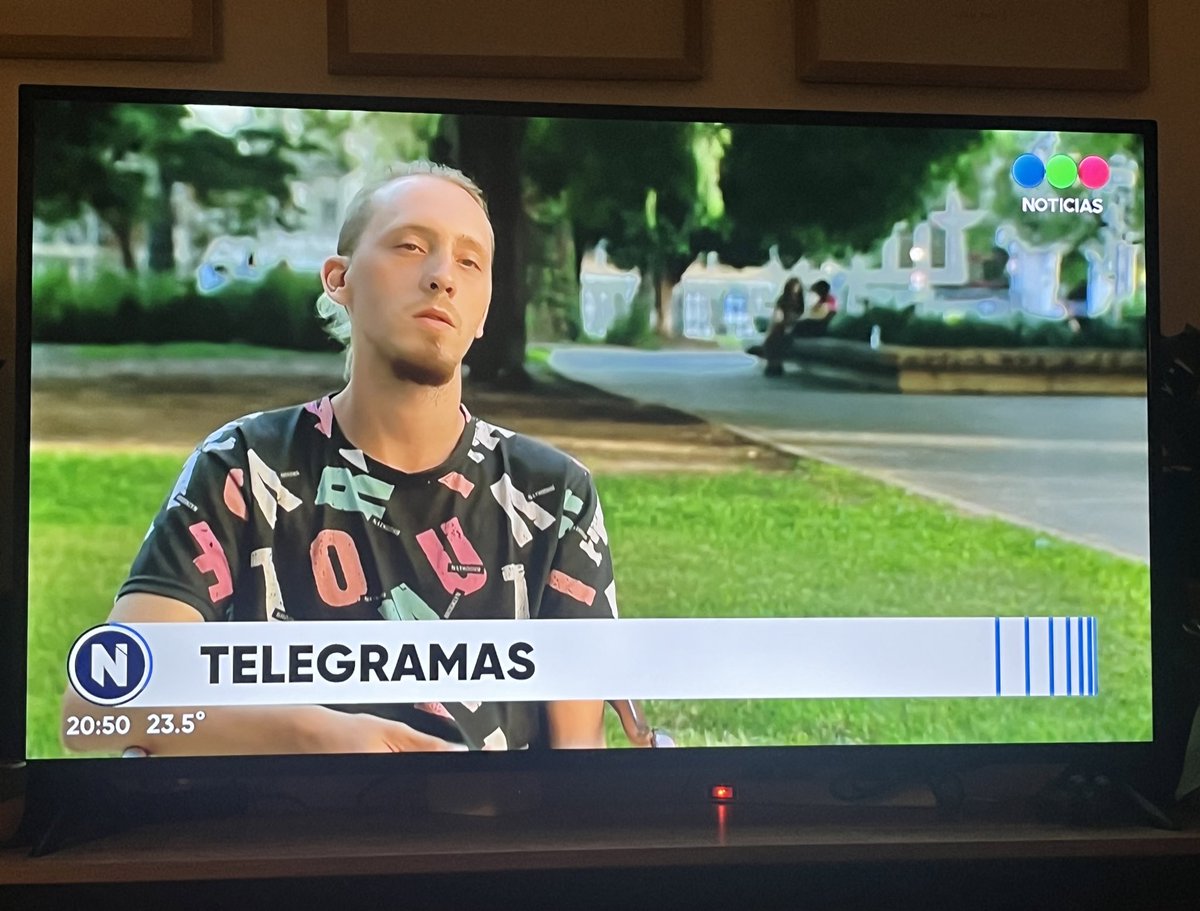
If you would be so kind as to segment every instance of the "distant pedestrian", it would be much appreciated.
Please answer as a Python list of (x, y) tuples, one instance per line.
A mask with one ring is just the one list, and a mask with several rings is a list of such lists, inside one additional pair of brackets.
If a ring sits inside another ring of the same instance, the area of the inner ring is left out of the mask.
[(794, 328), (803, 315), (804, 307), (803, 286), (801, 280), (793, 277), (786, 282), (771, 317), (771, 324), (763, 344), (763, 353), (766, 360), (765, 376), (782, 376), (782, 358), (785, 353)]

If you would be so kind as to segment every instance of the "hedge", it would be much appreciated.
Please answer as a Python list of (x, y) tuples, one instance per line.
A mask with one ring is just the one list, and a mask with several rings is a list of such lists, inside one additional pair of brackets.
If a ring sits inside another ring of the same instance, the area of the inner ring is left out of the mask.
[(87, 282), (72, 282), (63, 270), (49, 271), (34, 279), (32, 290), (32, 341), (82, 344), (151, 343), (182, 341), (232, 342), (300, 350), (340, 350), (340, 346), (327, 335), (314, 307), (321, 288), (317, 275), (299, 274), (284, 266), (277, 266), (259, 282), (234, 282), (215, 294), (202, 294), (191, 281), (168, 275), (140, 276), (106, 272)]
[(837, 315), (830, 324), (828, 337), (868, 342), (874, 326), (879, 326), (881, 340), (886, 344), (928, 347), (1063, 348), (1141, 349), (1145, 347), (1145, 313), (1126, 313), (1121, 323), (1115, 325), (1106, 319), (1076, 319), (1077, 328), (1066, 321), (1037, 320), (1019, 316), (1006, 321), (986, 321), (972, 316), (951, 322), (936, 316), (918, 316), (913, 307), (900, 309), (873, 307), (858, 315)]

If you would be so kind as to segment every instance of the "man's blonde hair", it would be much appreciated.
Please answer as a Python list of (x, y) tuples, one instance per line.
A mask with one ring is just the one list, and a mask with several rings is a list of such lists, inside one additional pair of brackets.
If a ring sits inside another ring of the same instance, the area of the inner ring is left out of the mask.
[[(345, 213), (338, 237), (336, 252), (339, 256), (353, 257), (364, 230), (375, 211), (376, 196), (383, 189), (400, 180), (415, 176), (431, 176), (447, 181), (463, 189), (479, 204), (485, 215), (489, 214), (485, 197), (480, 187), (460, 170), (424, 159), (394, 165), (387, 175), (364, 185), (351, 200)], [(316, 308), (318, 316), (325, 320), (325, 331), (344, 345), (346, 355), (344, 377), (348, 380), (351, 374), (352, 362), (351, 324), (349, 311), (323, 292), (317, 299)]]

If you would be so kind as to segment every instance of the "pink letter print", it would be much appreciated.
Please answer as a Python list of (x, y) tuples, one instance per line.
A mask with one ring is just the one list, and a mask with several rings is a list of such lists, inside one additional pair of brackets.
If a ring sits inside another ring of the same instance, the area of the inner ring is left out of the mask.
[[(469, 573), (459, 573), (450, 568), (451, 558), (442, 545), (435, 529), (429, 529), (417, 534), (417, 541), (447, 592), (469, 594), (479, 590), (486, 583), (487, 575), (486, 570)], [(482, 562), (476, 550), (464, 534), (458, 518), (454, 517), (441, 526), (457, 562), (463, 565), (482, 566)]]
[(233, 588), (230, 569), (226, 554), (206, 521), (200, 521), (190, 526), (189, 531), (200, 548), (201, 554), (192, 561), (201, 574), (213, 573), (216, 577), (214, 583), (209, 586), (208, 592), (210, 599), (214, 604), (232, 594)]
[[(322, 529), (314, 539), (310, 548), (310, 555), (315, 584), (322, 599), (331, 607), (343, 607), (359, 602), (367, 592), (367, 583), (356, 544), (348, 533), (334, 529)], [(343, 588), (337, 577), (330, 552), (336, 554), (345, 584)]]

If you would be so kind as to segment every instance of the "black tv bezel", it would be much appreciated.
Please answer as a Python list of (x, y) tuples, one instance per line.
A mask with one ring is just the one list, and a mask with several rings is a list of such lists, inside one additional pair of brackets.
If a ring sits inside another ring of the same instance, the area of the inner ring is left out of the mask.
[(697, 748), (666, 750), (529, 751), (456, 754), (160, 757), (151, 762), (113, 762), (111, 758), (27, 759), (54, 776), (122, 781), (337, 774), (402, 774), (514, 772), (587, 774), (590, 780), (618, 780), (630, 775), (677, 771), (727, 780), (800, 775), (819, 768), (959, 768), (1011, 763), (1070, 764), (1099, 768), (1168, 768), (1181, 755), (1180, 732), (1192, 710), (1169, 671), (1175, 633), (1184, 614), (1183, 569), (1171, 555), (1159, 517), (1163, 467), (1155, 436), (1161, 371), (1158, 239), (1157, 124), (1151, 120), (1039, 115), (993, 115), (611, 105), (324, 94), (61, 85), (21, 85), (19, 92), (15, 408), (13, 510), (15, 550), (13, 557), (14, 605), (0, 605), (0, 685), (0, 757), (25, 757), (28, 578), (31, 295), (33, 124), (35, 104), (49, 100), (144, 103), (200, 104), (610, 119), (736, 122), (825, 126), (853, 125), (1113, 132), (1139, 134), (1144, 142), (1145, 242), (1146, 271), (1150, 538), (1153, 740), (1141, 742), (839, 745)]

